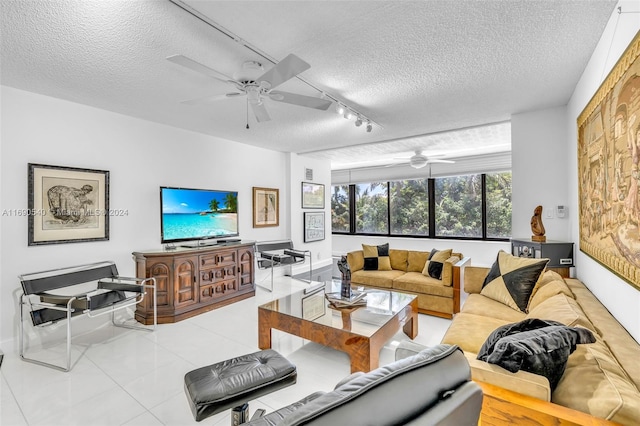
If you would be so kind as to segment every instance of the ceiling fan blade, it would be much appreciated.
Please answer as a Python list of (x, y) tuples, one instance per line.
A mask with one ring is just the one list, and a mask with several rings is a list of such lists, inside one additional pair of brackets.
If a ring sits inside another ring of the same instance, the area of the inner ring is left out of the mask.
[(251, 103), (252, 110), (255, 116), (257, 121), (260, 122), (270, 121), (271, 119), (263, 103), (253, 103), (252, 105)]
[(311, 108), (322, 110), (327, 110), (332, 104), (332, 102), (328, 100), (313, 97), (286, 92), (277, 91), (269, 92), (269, 97), (274, 101), (287, 103), (301, 106)]
[(216, 95), (210, 95), (205, 97), (197, 98), (181, 101), (180, 103), (187, 105), (196, 105), (208, 103), (213, 102), (231, 97), (242, 95), (242, 93), (226, 93), (228, 94)]
[(201, 74), (203, 74), (220, 81), (227, 83), (231, 83), (238, 84), (238, 82), (231, 78), (219, 72), (200, 63), (182, 55), (174, 55), (166, 58), (169, 61), (179, 65), (183, 66)]
[(259, 83), (269, 83), (267, 89), (272, 89), (276, 87), (304, 71), (310, 68), (310, 64), (309, 64), (293, 54), (290, 54), (256, 80)]
[(452, 160), (446, 160), (432, 159), (428, 159), (427, 163), (447, 163), (451, 164), (456, 162)]

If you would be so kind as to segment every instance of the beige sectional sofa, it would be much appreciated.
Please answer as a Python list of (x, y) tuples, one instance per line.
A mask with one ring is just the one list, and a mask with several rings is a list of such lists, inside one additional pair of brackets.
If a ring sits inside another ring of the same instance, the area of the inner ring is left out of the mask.
[(389, 256), (392, 270), (364, 270), (364, 252), (361, 250), (348, 253), (347, 259), (351, 272), (351, 284), (396, 290), (418, 295), (418, 312), (447, 318), (451, 318), (460, 310), (460, 269), (463, 264), (469, 263), (469, 259), (463, 259), (462, 253), (453, 253), (444, 263), (441, 279), (436, 279), (422, 273), (431, 251), (420, 251), (389, 249)]
[[(442, 342), (461, 346), (471, 364), (473, 380), (489, 383), (522, 394), (528, 395), (602, 418), (623, 424), (639, 424), (640, 418), (640, 346), (616, 320), (588, 289), (584, 284), (575, 279), (565, 279), (550, 271), (545, 272), (539, 280), (529, 302), (528, 313), (520, 312), (481, 294), (482, 284), (490, 269), (468, 266), (463, 270), (464, 290), (469, 294), (460, 312), (456, 314)], [(517, 322), (527, 318), (537, 318), (557, 321), (569, 326), (585, 327), (593, 332), (597, 342), (590, 344), (579, 344), (569, 358), (566, 369), (555, 389), (552, 393), (548, 381), (545, 377), (522, 371), (512, 373), (496, 365), (477, 360), (476, 355), (491, 332), (502, 325)]]

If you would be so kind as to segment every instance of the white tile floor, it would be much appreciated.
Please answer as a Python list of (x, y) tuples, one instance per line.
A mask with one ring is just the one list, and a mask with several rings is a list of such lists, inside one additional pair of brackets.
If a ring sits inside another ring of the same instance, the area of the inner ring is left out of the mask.
[[(90, 333), (73, 337), (73, 371), (66, 373), (21, 361), (11, 348), (2, 347), (5, 357), (1, 370), (0, 395), (0, 425), (195, 425), (183, 388), (183, 374), (196, 368), (257, 350), (257, 305), (307, 287), (305, 283), (286, 277), (279, 277), (275, 284), (275, 290), (272, 294), (259, 287), (255, 297), (173, 324), (160, 325), (154, 333), (117, 328), (107, 325)], [(318, 390), (330, 391), (340, 379), (349, 374), (349, 359), (347, 354), (274, 330), (272, 340), (273, 348), (295, 363), (299, 372), (296, 384), (250, 402), (251, 414), (259, 407), (271, 412)], [(419, 333), (415, 341), (427, 345), (438, 345), (451, 321), (419, 314)], [(395, 345), (408, 337), (399, 331), (380, 352), (380, 365), (393, 361)], [(64, 345), (60, 344), (41, 352), (29, 352), (30, 356), (52, 358), (55, 362), (63, 360)], [(203, 425), (229, 425), (229, 411), (208, 418), (199, 423)]]

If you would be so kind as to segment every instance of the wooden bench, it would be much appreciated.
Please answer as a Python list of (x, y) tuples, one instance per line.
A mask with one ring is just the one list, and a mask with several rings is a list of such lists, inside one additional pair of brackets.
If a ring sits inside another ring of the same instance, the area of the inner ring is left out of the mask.
[(280, 240), (278, 241), (269, 241), (256, 243), (256, 257), (258, 268), (263, 269), (271, 269), (271, 288), (262, 287), (269, 291), (273, 291), (273, 268), (281, 266), (287, 266), (302, 263), (304, 263), (307, 257), (309, 258), (309, 282), (311, 282), (312, 276), (312, 263), (311, 252), (308, 250), (298, 250), (294, 249), (292, 240)]
[[(96, 317), (105, 314), (111, 314), (111, 321), (116, 326), (151, 331), (155, 329), (157, 323), (156, 278), (139, 279), (119, 276), (115, 263), (108, 261), (19, 275), (23, 291), (19, 298), (20, 325), (19, 344), (20, 357), (25, 361), (57, 369), (65, 372), (71, 370), (71, 318), (78, 316)], [(50, 325), (62, 320), (67, 320), (66, 329), (66, 341), (67, 347), (66, 366), (61, 366), (26, 357), (25, 352), (24, 313), (25, 309), (29, 311), (33, 325), (37, 327)], [(114, 312), (144, 301), (147, 290), (152, 290), (154, 323), (152, 328), (115, 322)]]

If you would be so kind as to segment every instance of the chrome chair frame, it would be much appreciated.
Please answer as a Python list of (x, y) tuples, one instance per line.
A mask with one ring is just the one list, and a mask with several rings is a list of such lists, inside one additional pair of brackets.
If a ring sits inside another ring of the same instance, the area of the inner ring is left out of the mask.
[[(155, 278), (144, 279), (119, 276), (114, 262), (106, 261), (72, 267), (61, 268), (27, 274), (19, 275), (23, 290), (18, 302), (20, 317), (19, 352), (20, 358), (24, 361), (56, 369), (65, 372), (71, 371), (71, 345), (72, 341), (71, 324), (71, 317), (85, 315), (92, 318), (111, 313), (111, 321), (114, 326), (118, 327), (148, 331), (154, 331), (157, 326), (157, 307), (156, 284)], [(65, 319), (67, 320), (66, 329), (66, 365), (61, 366), (32, 358), (28, 358), (25, 353), (24, 340), (24, 316), (25, 306), (29, 309), (34, 327), (44, 327)], [(153, 290), (153, 309), (154, 319), (152, 327), (130, 325), (123, 322), (119, 323), (115, 321), (115, 311), (123, 309), (143, 302), (148, 290)], [(96, 281), (96, 279), (84, 282), (78, 281), (73, 274), (81, 274), (94, 269), (97, 271), (101, 268), (105, 270), (109, 269), (113, 273), (97, 278), (96, 288), (70, 296), (66, 295), (58, 295), (46, 292), (53, 290), (67, 288), (74, 285)], [(80, 305), (91, 306), (91, 298), (114, 291), (129, 292), (137, 295), (94, 309), (79, 309)], [(65, 315), (40, 322), (36, 321), (35, 312), (42, 309), (64, 312)], [(68, 285), (47, 284), (47, 280), (63, 279), (67, 277), (72, 284)], [(32, 285), (26, 284), (42, 280), (46, 283), (42, 285)]]
[(312, 260), (311, 251), (307, 250), (298, 250), (294, 248), (292, 240), (279, 240), (275, 241), (269, 241), (259, 242), (255, 243), (256, 260), (259, 269), (271, 269), (271, 288), (256, 284), (268, 291), (273, 291), (273, 269), (280, 266), (288, 266), (303, 263), (309, 258), (309, 283), (312, 283)]

